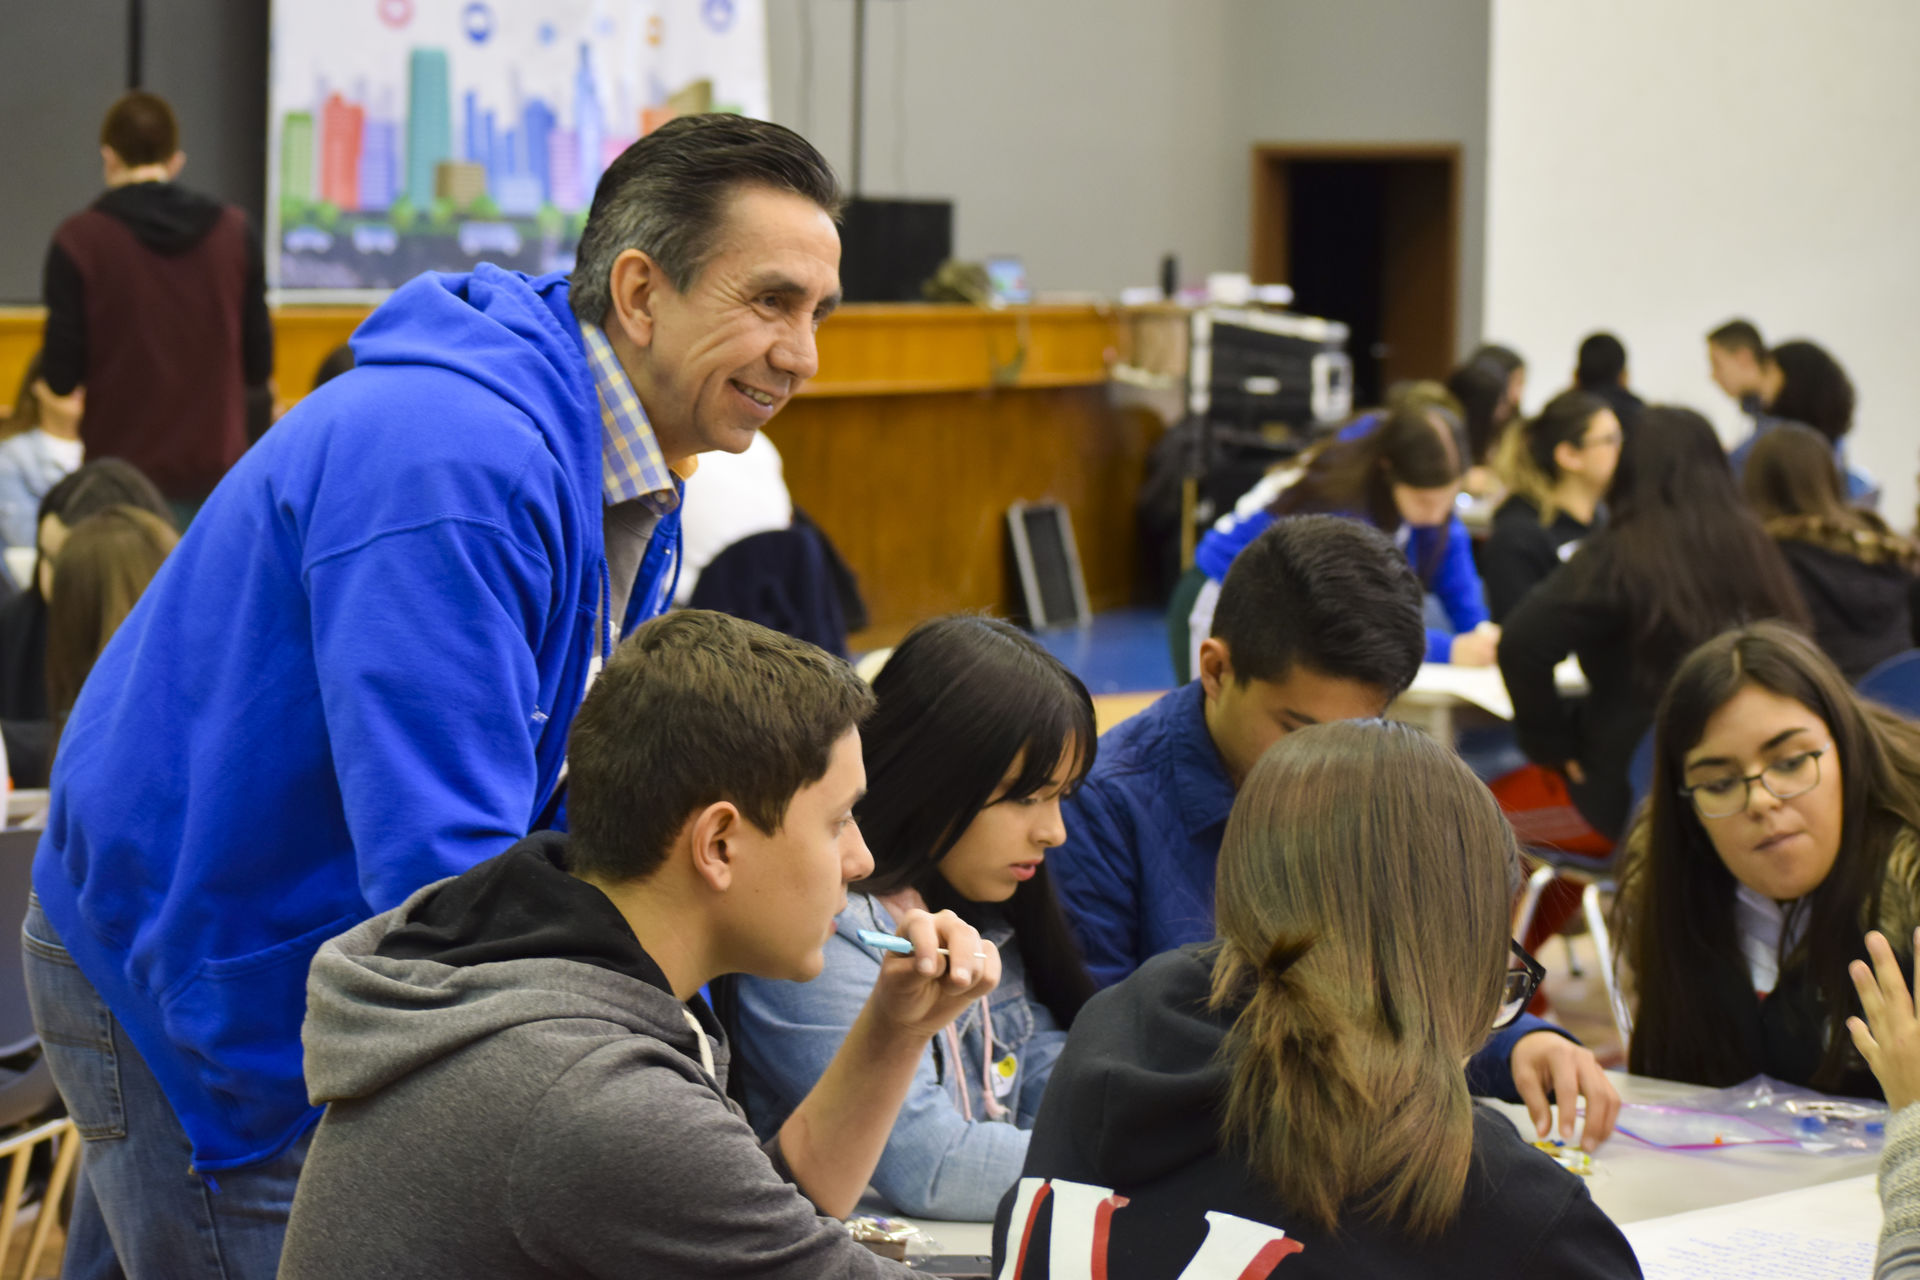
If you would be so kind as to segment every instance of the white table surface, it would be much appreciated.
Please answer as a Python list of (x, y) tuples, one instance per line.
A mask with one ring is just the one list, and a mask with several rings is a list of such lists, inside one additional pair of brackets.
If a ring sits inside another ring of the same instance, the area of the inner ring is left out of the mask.
[[(1878, 1155), (1820, 1155), (1783, 1147), (1732, 1147), (1694, 1153), (1657, 1150), (1624, 1135), (1617, 1135), (1594, 1155), (1594, 1172), (1588, 1182), (1593, 1199), (1617, 1222), (1623, 1224), (1761, 1197), (1875, 1173)], [(915, 1220), (929, 1240), (913, 1248), (913, 1253), (990, 1254), (992, 1224)], [(1702, 1087), (1609, 1072), (1625, 1102), (1666, 1103), (1706, 1092)], [(1511, 1116), (1524, 1137), (1535, 1136), (1523, 1106), (1496, 1102), (1490, 1104)]]

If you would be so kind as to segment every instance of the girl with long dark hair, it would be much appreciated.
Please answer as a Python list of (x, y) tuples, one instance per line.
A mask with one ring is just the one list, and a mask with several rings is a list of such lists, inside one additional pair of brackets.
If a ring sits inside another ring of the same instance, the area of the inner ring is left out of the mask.
[(1091, 701), (1084, 685), (1032, 638), (997, 620), (959, 615), (922, 624), (906, 637), (874, 680), (878, 709), (861, 731), (868, 789), (854, 814), (874, 858), (874, 874), (853, 885), (819, 978), (804, 984), (745, 978), (738, 982), (733, 1030), (750, 1118), (763, 1135), (774, 1132), (824, 1071), (872, 987), (881, 957), (858, 933), (892, 933), (896, 917), (908, 907), (954, 911), (1000, 948), (1003, 975), (994, 994), (959, 1018), (930, 1046), (873, 1177), (874, 1188), (899, 1212), (950, 1219), (989, 1218), (999, 1198), (1018, 1176), (1042, 1092), (1072, 1021), (1094, 990), (1051, 886), (1044, 856), (1065, 837), (1059, 804), (1093, 765), (1096, 733)]
[[(1681, 408), (1656, 406), (1647, 409), (1628, 440), (1607, 494), (1607, 526), (1586, 539), (1569, 561), (1531, 591), (1505, 622), (1498, 657), (1512, 699), (1519, 745), (1536, 764), (1564, 771), (1575, 806), (1601, 836), (1616, 839), (1629, 817), (1628, 762), (1651, 724), (1661, 692), (1686, 653), (1726, 628), (1770, 617), (1807, 626), (1806, 610), (1782, 556), (1743, 501), (1714, 430), (1700, 414)], [(1583, 703), (1560, 696), (1553, 670), (1568, 655), (1577, 655), (1591, 689)]]
[(1299, 514), (1330, 514), (1368, 522), (1399, 543), (1424, 587), (1439, 599), (1453, 630), (1430, 629), (1427, 661), (1480, 665), (1492, 663), (1497, 633), (1491, 629), (1483, 588), (1472, 558), (1471, 540), (1453, 507), (1468, 465), (1464, 433), (1430, 403), (1407, 402), (1380, 415), (1370, 427), (1358, 421), (1307, 455), (1303, 467), (1274, 494), (1280, 475), (1258, 487), (1200, 541), (1194, 562), (1207, 576), (1189, 619), (1192, 649), (1210, 633), (1213, 608), (1233, 558), (1276, 520)]
[(1835, 464), (1841, 469), (1847, 501), (1870, 508), (1878, 503), (1879, 485), (1869, 476), (1848, 465), (1844, 439), (1852, 429), (1857, 400), (1855, 387), (1840, 362), (1824, 348), (1806, 339), (1794, 339), (1765, 352), (1761, 374), (1762, 410), (1755, 415), (1754, 433), (1730, 452), (1730, 460), (1736, 475), (1743, 475), (1747, 460), (1759, 441), (1784, 424), (1797, 423), (1815, 430), (1829, 442)]
[(1746, 498), (1787, 560), (1810, 612), (1815, 640), (1850, 680), (1857, 680), (1881, 661), (1908, 648), (1912, 642), (1910, 597), (1920, 570), (1920, 544), (1892, 532), (1875, 513), (1851, 504), (1829, 441), (1813, 429), (1785, 423), (1755, 441), (1742, 478)]
[(1778, 623), (1763, 623), (1717, 636), (1684, 660), (1659, 707), (1649, 800), (1628, 838), (1615, 915), (1621, 955), (1638, 987), (1628, 1065), (1638, 1073), (1714, 1085), (1732, 1084), (1761, 1073), (1835, 1093), (1874, 1097), (1879, 1091), (1845, 1029), (1848, 1015), (1857, 1011), (1848, 965), (1863, 956), (1862, 932), (1878, 928), (1911, 966), (1911, 944), (1920, 909), (1920, 728), (1858, 698), (1841, 674), (1808, 638)]
[[(1451, 750), (1406, 725), (1377, 720), (1312, 725), (1288, 735), (1260, 757), (1237, 796), (1219, 852), (1215, 939), (1159, 955), (1090, 1003), (1071, 1035), (1034, 1135), (1020, 1187), (1002, 1214), (1001, 1275), (1030, 1276), (1063, 1238), (1093, 1242), (1113, 1280), (1186, 1274), (1259, 1275), (1276, 1250), (1297, 1277), (1639, 1276), (1630, 1247), (1576, 1178), (1527, 1145), (1504, 1115), (1473, 1104), (1460, 1064), (1498, 1027), (1519, 1016), (1542, 970), (1510, 944), (1510, 901), (1519, 873), (1515, 839), (1492, 797)], [(1610, 1108), (1594, 1108), (1587, 1125), (1611, 1124)], [(1187, 1266), (1203, 1247), (1211, 1267)]]

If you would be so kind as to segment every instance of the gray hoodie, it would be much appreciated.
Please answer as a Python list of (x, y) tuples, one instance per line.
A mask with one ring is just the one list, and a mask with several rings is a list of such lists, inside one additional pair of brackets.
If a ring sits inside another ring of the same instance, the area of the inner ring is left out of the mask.
[(819, 1213), (782, 1174), (726, 1094), (727, 1046), (704, 1002), (681, 1003), (607, 897), (556, 866), (565, 838), (543, 833), (463, 875), (434, 885), (321, 947), (310, 974), (303, 1040), (311, 1101), (327, 1105), (297, 1190), (280, 1275), (285, 1280), (359, 1280), (364, 1277), (759, 1277), (804, 1280), (913, 1274), (853, 1242), (841, 1224)]

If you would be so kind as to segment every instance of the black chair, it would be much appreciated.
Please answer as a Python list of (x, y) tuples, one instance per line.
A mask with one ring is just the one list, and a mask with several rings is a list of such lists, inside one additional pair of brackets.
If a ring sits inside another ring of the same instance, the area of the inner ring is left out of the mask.
[(1895, 655), (1883, 661), (1861, 678), (1855, 688), (1859, 694), (1909, 718), (1920, 719), (1920, 648)]

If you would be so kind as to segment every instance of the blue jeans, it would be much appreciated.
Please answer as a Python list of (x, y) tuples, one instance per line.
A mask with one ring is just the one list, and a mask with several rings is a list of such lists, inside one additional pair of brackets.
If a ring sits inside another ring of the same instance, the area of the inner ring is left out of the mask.
[(310, 1134), (272, 1161), (207, 1177), (193, 1173), (191, 1144), (157, 1082), (121, 1027), (61, 944), (36, 900), (31, 901), (23, 930), (26, 977), (34, 1018), (54, 1078), (84, 1141), (62, 1280), (199, 1280), (274, 1280), (294, 1193)]

